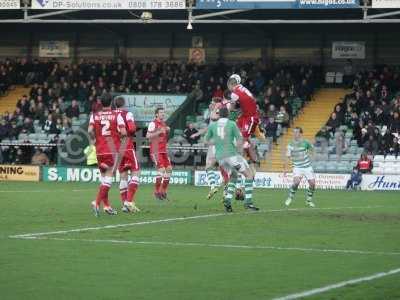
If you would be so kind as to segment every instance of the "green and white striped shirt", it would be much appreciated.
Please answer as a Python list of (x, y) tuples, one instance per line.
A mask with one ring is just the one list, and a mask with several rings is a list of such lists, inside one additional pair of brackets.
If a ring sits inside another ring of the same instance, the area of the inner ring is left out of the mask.
[(299, 141), (292, 140), (288, 145), (287, 148), (287, 156), (291, 158), (293, 165), (293, 167), (300, 168), (307, 168), (311, 166), (310, 152), (312, 151), (313, 147), (311, 143), (308, 141), (303, 139)]

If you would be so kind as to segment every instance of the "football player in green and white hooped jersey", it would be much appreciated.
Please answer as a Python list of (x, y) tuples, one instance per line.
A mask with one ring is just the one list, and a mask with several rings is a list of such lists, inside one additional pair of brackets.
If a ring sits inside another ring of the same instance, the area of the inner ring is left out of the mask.
[(235, 122), (228, 119), (229, 111), (227, 107), (222, 107), (219, 111), (220, 119), (209, 126), (205, 139), (209, 143), (213, 143), (215, 146), (215, 155), (219, 165), (227, 171), (230, 176), (230, 179), (227, 186), (227, 191), (224, 200), (224, 204), (226, 212), (232, 212), (232, 207), (231, 205), (233, 196), (236, 186), (237, 177), (241, 174), (245, 177), (245, 208), (251, 210), (255, 211), (259, 210), (252, 202), (253, 187), (254, 175), (247, 162), (239, 153), (238, 149), (242, 149), (243, 139), (240, 131)]
[(312, 144), (308, 141), (303, 138), (302, 135), (303, 131), (301, 127), (297, 127), (293, 129), (294, 139), (288, 144), (287, 149), (287, 159), (284, 168), (286, 173), (289, 158), (291, 159), (293, 166), (293, 182), (289, 192), (289, 196), (285, 202), (285, 206), (289, 206), (293, 200), (294, 196), (303, 177), (306, 177), (309, 185), (307, 192), (306, 200), (306, 204), (310, 207), (316, 207), (312, 200), (315, 189), (315, 175), (311, 164), (311, 160), (310, 155), (312, 154), (313, 148)]

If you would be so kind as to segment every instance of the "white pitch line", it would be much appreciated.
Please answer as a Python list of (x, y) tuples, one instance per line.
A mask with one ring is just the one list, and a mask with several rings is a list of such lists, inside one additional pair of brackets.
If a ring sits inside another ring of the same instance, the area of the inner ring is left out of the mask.
[(274, 300), (291, 300), (298, 299), (311, 296), (317, 294), (323, 293), (331, 290), (344, 287), (349, 285), (363, 282), (370, 281), (391, 275), (395, 274), (400, 273), (400, 268), (397, 269), (389, 270), (390, 271), (378, 273), (368, 276), (353, 279), (329, 285), (319, 288), (309, 290), (298, 293), (292, 294), (285, 296), (272, 299)]
[(34, 237), (50, 235), (63, 234), (78, 232), (91, 231), (105, 229), (110, 229), (124, 227), (153, 224), (160, 223), (165, 223), (178, 221), (189, 220), (214, 217), (223, 216), (229, 215), (225, 213), (218, 213), (216, 214), (199, 215), (188, 217), (180, 217), (165, 219), (154, 220), (137, 222), (120, 224), (92, 227), (81, 228), (65, 230), (55, 231), (49, 232), (31, 233), (16, 235), (8, 236), (11, 238), (21, 238)]
[(400, 252), (393, 252), (371, 251), (356, 250), (342, 249), (326, 249), (312, 248), (292, 247), (270, 246), (254, 245), (256, 246), (248, 245), (217, 244), (193, 242), (174, 242), (152, 241), (142, 241), (126, 240), (104, 239), (88, 239), (66, 238), (40, 237), (25, 237), (19, 239), (40, 240), (72, 241), (78, 241), (96, 243), (106, 243), (123, 244), (146, 245), (175, 246), (173, 247), (202, 247), (223, 248), (238, 249), (261, 250), (276, 250), (289, 251), (312, 252), (331, 253), (350, 254), (373, 255), (400, 255)]
[(69, 192), (76, 192), (89, 191), (93, 191), (93, 189), (81, 189), (65, 190), (61, 189), (53, 190), (48, 189), (50, 190), (0, 190), (0, 193), (43, 193), (54, 192), (56, 193), (68, 191)]
[(210, 214), (202, 215), (198, 215), (187, 217), (180, 217), (164, 219), (153, 220), (137, 222), (120, 224), (81, 228), (63, 230), (57, 231), (46, 232), (32, 233), (28, 233), (8, 236), (11, 238), (21, 238), (42, 236), (62, 234), (66, 234), (76, 232), (82, 232), (98, 230), (105, 229), (111, 229), (115, 228), (136, 226), (143, 225), (155, 224), (160, 223), (166, 223), (180, 221), (200, 219), (224, 216), (228, 216), (244, 214), (250, 214), (278, 212), (297, 211), (305, 211), (331, 210), (352, 209), (369, 209), (376, 208), (384, 206), (351, 206), (347, 207), (309, 208), (278, 209), (268, 210), (256, 212), (251, 212), (229, 213), (231, 214), (223, 213)]

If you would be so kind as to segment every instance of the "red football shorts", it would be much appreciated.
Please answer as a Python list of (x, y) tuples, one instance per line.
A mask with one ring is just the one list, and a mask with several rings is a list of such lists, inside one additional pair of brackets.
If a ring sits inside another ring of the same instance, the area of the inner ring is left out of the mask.
[(120, 173), (126, 171), (131, 170), (129, 171), (133, 172), (139, 171), (139, 166), (136, 155), (135, 150), (131, 149), (130, 150), (126, 150), (120, 164), (118, 169)]
[(97, 155), (98, 167), (102, 173), (103, 172), (104, 172), (108, 169), (113, 167), (114, 165), (114, 158), (112, 154), (99, 154)]
[(241, 132), (244, 139), (247, 140), (253, 135), (259, 123), (259, 117), (257, 116), (240, 116), (237, 121), (237, 125)]
[(159, 153), (157, 154), (152, 154), (151, 157), (157, 169), (163, 168), (167, 168), (171, 166), (171, 163), (167, 153)]

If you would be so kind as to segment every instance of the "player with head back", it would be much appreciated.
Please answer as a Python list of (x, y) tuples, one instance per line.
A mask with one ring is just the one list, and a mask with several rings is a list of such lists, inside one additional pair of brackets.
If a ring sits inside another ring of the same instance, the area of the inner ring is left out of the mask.
[(99, 169), (101, 173), (101, 182), (97, 196), (95, 201), (92, 202), (92, 208), (96, 216), (99, 216), (100, 206), (102, 202), (104, 211), (105, 212), (110, 215), (115, 215), (116, 211), (111, 206), (108, 199), (108, 193), (112, 183), (112, 178), (121, 160), (122, 153), (124, 150), (126, 141), (125, 140), (126, 134), (125, 123), (120, 113), (111, 109), (111, 96), (107, 95), (102, 97), (101, 101), (103, 106), (102, 110), (91, 115), (88, 130), (89, 135), (91, 139), (95, 144)]
[(218, 121), (209, 126), (206, 136), (206, 141), (215, 144), (216, 158), (220, 166), (226, 170), (230, 176), (230, 180), (227, 187), (227, 191), (224, 200), (224, 204), (226, 212), (232, 212), (232, 200), (235, 190), (237, 177), (241, 174), (245, 177), (245, 208), (256, 211), (259, 210), (253, 203), (252, 197), (253, 193), (253, 187), (254, 175), (247, 162), (239, 153), (238, 149), (242, 149), (243, 139), (241, 134), (235, 122), (228, 119), (229, 113), (229, 109), (222, 107), (219, 112), (220, 117)]
[(287, 158), (284, 165), (284, 169), (286, 174), (287, 167), (290, 159), (291, 159), (293, 166), (293, 182), (289, 192), (289, 196), (285, 202), (285, 206), (289, 206), (293, 200), (295, 194), (302, 179), (302, 177), (306, 177), (309, 185), (307, 192), (306, 201), (306, 205), (310, 207), (315, 207), (315, 204), (313, 202), (313, 196), (315, 189), (315, 175), (313, 169), (311, 165), (311, 158), (313, 147), (311, 143), (302, 137), (303, 132), (302, 128), (296, 127), (293, 131), (293, 135), (294, 137), (292, 141), (290, 141), (287, 147)]
[[(122, 97), (117, 97), (114, 101), (116, 111), (120, 114), (124, 121), (127, 134), (127, 138), (126, 147), (120, 164), (118, 169), (120, 174), (120, 194), (123, 207), (122, 208), (122, 212), (139, 212), (140, 210), (135, 203), (135, 196), (139, 183), (139, 163), (138, 163), (134, 147), (133, 139), (136, 129), (134, 118), (132, 113), (122, 109), (125, 105), (125, 99)], [(130, 180), (128, 176), (130, 171)]]
[(166, 124), (164, 120), (165, 116), (165, 112), (164, 108), (160, 107), (155, 110), (155, 119), (149, 123), (146, 137), (149, 139), (150, 145), (150, 156), (153, 161), (158, 172), (156, 179), (154, 195), (156, 199), (161, 200), (167, 199), (167, 191), (172, 171), (172, 168), (167, 149), (168, 137), (170, 129)]
[(228, 78), (227, 86), (230, 92), (230, 99), (232, 103), (232, 106), (239, 104), (241, 110), (241, 114), (237, 120), (237, 125), (240, 130), (244, 140), (243, 146), (246, 153), (252, 163), (257, 162), (257, 156), (254, 145), (251, 144), (250, 140), (251, 136), (255, 133), (259, 123), (259, 117), (256, 100), (250, 91), (245, 87), (241, 83), (241, 78), (238, 74), (233, 74)]

